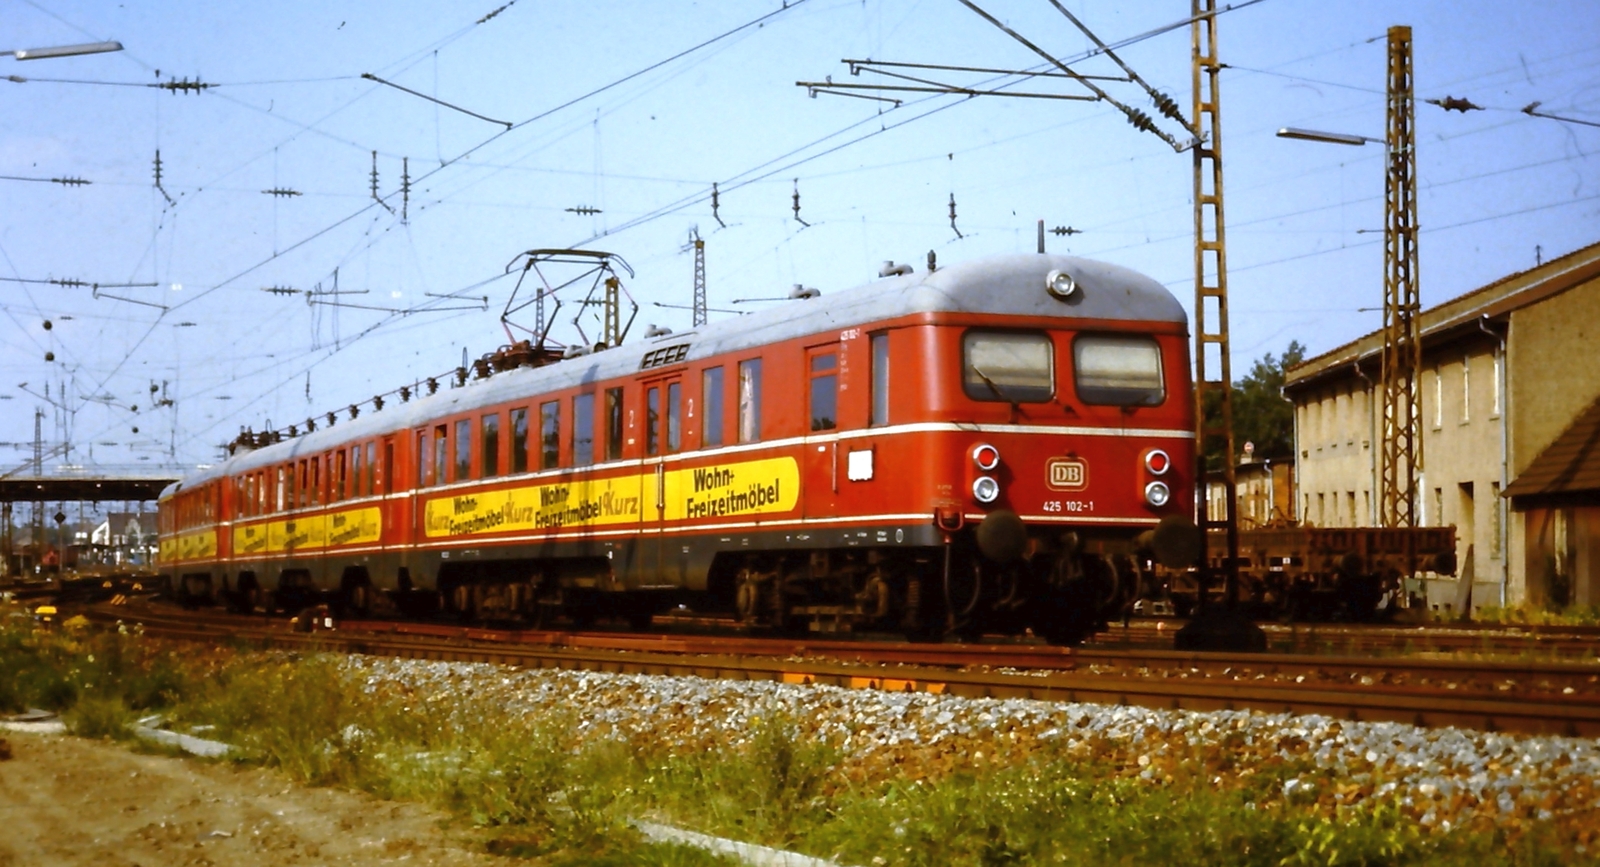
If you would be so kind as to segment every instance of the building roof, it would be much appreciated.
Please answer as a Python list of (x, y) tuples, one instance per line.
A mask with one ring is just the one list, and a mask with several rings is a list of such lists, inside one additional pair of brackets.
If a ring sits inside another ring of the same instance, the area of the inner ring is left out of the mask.
[[(1419, 326), (1424, 347), (1464, 331), (1477, 331), (1483, 318), (1500, 323), (1514, 310), (1528, 306), (1600, 277), (1600, 243), (1595, 243), (1530, 269), (1515, 273), (1421, 312)], [(1310, 386), (1329, 378), (1354, 375), (1354, 364), (1366, 367), (1369, 376), (1376, 374), (1383, 343), (1383, 332), (1378, 330), (1310, 359), (1286, 372), (1284, 389), (1288, 391)], [(1496, 338), (1504, 334), (1503, 326), (1496, 326)]]
[(1504, 495), (1518, 498), (1582, 493), (1600, 491), (1600, 399), (1597, 399), (1520, 474), (1505, 490)]

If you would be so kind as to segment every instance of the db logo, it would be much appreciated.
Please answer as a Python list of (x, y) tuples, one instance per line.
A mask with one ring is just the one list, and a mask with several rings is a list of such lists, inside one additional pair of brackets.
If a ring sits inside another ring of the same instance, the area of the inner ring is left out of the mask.
[(1051, 458), (1047, 464), (1047, 486), (1055, 490), (1070, 491), (1083, 490), (1087, 485), (1087, 464), (1079, 458)]

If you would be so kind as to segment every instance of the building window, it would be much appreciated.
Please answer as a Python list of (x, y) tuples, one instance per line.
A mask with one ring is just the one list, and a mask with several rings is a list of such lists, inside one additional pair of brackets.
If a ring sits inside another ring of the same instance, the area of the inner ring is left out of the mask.
[(524, 407), (511, 410), (510, 416), (511, 426), (511, 465), (510, 469), (512, 473), (526, 473), (529, 467), (529, 453), (528, 444), (529, 430), (528, 409)]
[(462, 419), (455, 422), (454, 438), (455, 442), (455, 461), (453, 481), (459, 482), (471, 479), (471, 419)]
[(883, 426), (889, 424), (889, 353), (888, 332), (870, 335), (870, 409), (869, 426)]
[(1462, 360), (1462, 386), (1461, 423), (1467, 423), (1470, 419), (1470, 357), (1464, 356)]
[(739, 362), (739, 442), (756, 442), (760, 440), (761, 402), (761, 358)]
[(541, 469), (551, 469), (559, 466), (560, 404), (557, 400), (540, 404), (541, 430)]
[(701, 442), (704, 447), (719, 446), (723, 444), (723, 368), (720, 366), (704, 370), (702, 376), (702, 433)]
[[(1433, 504), (1434, 516), (1431, 526), (1444, 526), (1443, 505), (1443, 496), (1441, 487), (1435, 487), (1433, 490)], [(1425, 516), (1422, 524), (1425, 526), (1430, 525)]]
[(572, 402), (573, 421), (572, 430), (572, 445), (573, 463), (577, 466), (585, 466), (594, 463), (594, 394), (581, 394), (573, 397)]
[(483, 415), (480, 420), (480, 461), (482, 478), (493, 478), (499, 474), (499, 435), (500, 417), (498, 413)]
[(832, 430), (837, 428), (837, 395), (838, 391), (837, 356), (834, 352), (814, 354), (810, 360), (810, 431)]
[(623, 456), (624, 414), (623, 387), (607, 389), (605, 402), (606, 412), (606, 460), (618, 460)]
[(1358, 522), (1356, 500), (1356, 495), (1354, 491), (1347, 491), (1347, 505), (1348, 509), (1347, 518), (1350, 527), (1358, 526)]
[(1435, 429), (1441, 428), (1443, 415), (1442, 408), (1442, 370), (1436, 365), (1433, 370), (1434, 389), (1433, 400), (1433, 405), (1434, 414), (1433, 425)]

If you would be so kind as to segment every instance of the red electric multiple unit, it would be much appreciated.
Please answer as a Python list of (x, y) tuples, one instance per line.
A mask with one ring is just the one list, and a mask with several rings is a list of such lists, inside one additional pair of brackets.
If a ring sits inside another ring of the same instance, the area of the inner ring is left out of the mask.
[(1040, 254), (989, 257), (929, 272), (902, 273), (860, 287), (665, 336), (503, 372), (236, 456), (165, 491), (161, 499), (161, 569), (189, 601), (290, 608), (325, 600), (355, 612), (381, 607), (540, 622), (558, 613), (579, 624), (610, 614), (644, 625), (657, 610), (686, 601), (779, 629), (892, 629), (923, 637), (1030, 629), (1056, 642), (1076, 642), (1132, 597), (1146, 573), (1138, 539), (1165, 517), (1178, 522), (1193, 508), (1194, 447), (1186, 314), (1165, 287), (1128, 269), (1082, 259)]

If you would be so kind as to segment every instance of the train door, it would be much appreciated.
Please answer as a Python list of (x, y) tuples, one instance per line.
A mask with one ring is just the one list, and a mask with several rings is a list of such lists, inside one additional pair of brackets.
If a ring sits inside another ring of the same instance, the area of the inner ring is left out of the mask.
[(669, 522), (666, 475), (676, 469), (676, 464), (669, 465), (668, 458), (681, 452), (683, 439), (683, 385), (681, 375), (672, 375), (644, 382), (644, 429), (645, 442), (642, 479), (642, 508), (645, 531), (641, 538), (640, 586), (676, 586), (682, 584), (685, 556), (678, 532), (673, 525), (681, 523), (681, 519)]
[(806, 364), (807, 433), (802, 462), (802, 492), (806, 518), (832, 517), (837, 514), (837, 495), (839, 488), (839, 462), (837, 437), (831, 435), (838, 429), (839, 363), (839, 343), (831, 343), (807, 349)]

